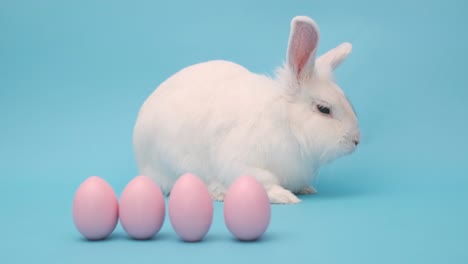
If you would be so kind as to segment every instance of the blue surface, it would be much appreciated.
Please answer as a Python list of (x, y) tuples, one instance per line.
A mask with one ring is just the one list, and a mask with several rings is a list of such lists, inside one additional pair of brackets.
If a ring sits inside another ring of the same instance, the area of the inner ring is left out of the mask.
[[(468, 170), (467, 147), (468, 83), (466, 74), (468, 9), (467, 1), (373, 1), (369, 0), (337, 1), (206, 1), (38, 1), (2, 1), (0, 5), (0, 145), (0, 263), (332, 263), (468, 263)], [(303, 198), (303, 203), (293, 206), (273, 206), (271, 225), (264, 239), (257, 243), (238, 243), (231, 238), (222, 220), (222, 204), (216, 202), (214, 224), (204, 243), (186, 244), (179, 241), (167, 221), (155, 240), (143, 242), (129, 241), (119, 225), (110, 240), (94, 243), (84, 241), (74, 228), (71, 217), (71, 204), (75, 190), (84, 179), (91, 175), (101, 175), (120, 193), (127, 182), (136, 175), (131, 142), (132, 128), (140, 105), (159, 83), (182, 67), (201, 61), (222, 58), (237, 62), (256, 72), (271, 73), (285, 58), (290, 19), (296, 15), (309, 15), (318, 22), (322, 33), (320, 53), (346, 40), (354, 44), (353, 54), (337, 73), (337, 79), (357, 109), (364, 138), (357, 152), (324, 168), (315, 183), (320, 194)]]

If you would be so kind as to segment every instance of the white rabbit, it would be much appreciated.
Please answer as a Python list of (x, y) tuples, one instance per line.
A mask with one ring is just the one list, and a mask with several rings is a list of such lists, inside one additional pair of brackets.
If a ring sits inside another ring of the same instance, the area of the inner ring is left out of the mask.
[(354, 151), (360, 139), (358, 123), (354, 110), (342, 91), (333, 80), (332, 72), (351, 53), (351, 44), (344, 43), (315, 59), (319, 36), (318, 27), (312, 19), (300, 15), (292, 19), (286, 65), (278, 70), (276, 79), (252, 73), (240, 65), (226, 61), (210, 61), (190, 66), (181, 70), (161, 84), (142, 105), (134, 129), (134, 147), (139, 173), (151, 177), (167, 196), (178, 177), (187, 172), (195, 173), (207, 184), (213, 198), (222, 202), (226, 190), (235, 179), (242, 175), (251, 175), (261, 182), (267, 191), (271, 203), (287, 204), (301, 202), (294, 194), (313, 194), (316, 190), (309, 184), (321, 165)]

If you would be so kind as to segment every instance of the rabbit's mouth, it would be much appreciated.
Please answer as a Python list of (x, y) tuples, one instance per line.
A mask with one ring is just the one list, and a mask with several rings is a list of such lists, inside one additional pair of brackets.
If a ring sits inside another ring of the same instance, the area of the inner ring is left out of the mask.
[(348, 136), (344, 136), (340, 143), (343, 146), (344, 150), (344, 155), (351, 154), (356, 150), (358, 145), (359, 145), (360, 141), (359, 139), (352, 138)]

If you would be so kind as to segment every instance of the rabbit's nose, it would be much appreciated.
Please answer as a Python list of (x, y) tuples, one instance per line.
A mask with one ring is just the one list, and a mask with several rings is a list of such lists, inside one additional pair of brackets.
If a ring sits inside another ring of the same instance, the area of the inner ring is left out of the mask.
[(354, 140), (352, 140), (356, 147), (360, 142), (360, 135), (361, 137), (359, 130), (356, 134), (356, 137), (355, 135)]

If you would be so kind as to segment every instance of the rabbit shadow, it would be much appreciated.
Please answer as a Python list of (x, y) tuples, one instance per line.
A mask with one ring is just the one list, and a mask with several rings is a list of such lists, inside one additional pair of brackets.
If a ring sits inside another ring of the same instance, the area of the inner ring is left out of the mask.
[(384, 187), (373, 181), (368, 180), (371, 179), (370, 175), (366, 175), (360, 174), (364, 175), (358, 179), (346, 179), (342, 177), (335, 177), (327, 175), (323, 175), (322, 177), (331, 177), (325, 181), (323, 179), (320, 183), (312, 184), (317, 188), (317, 193), (308, 195), (297, 195), (302, 200), (321, 200), (344, 199), (351, 199), (364, 197), (369, 196), (375, 196), (387, 191)]

